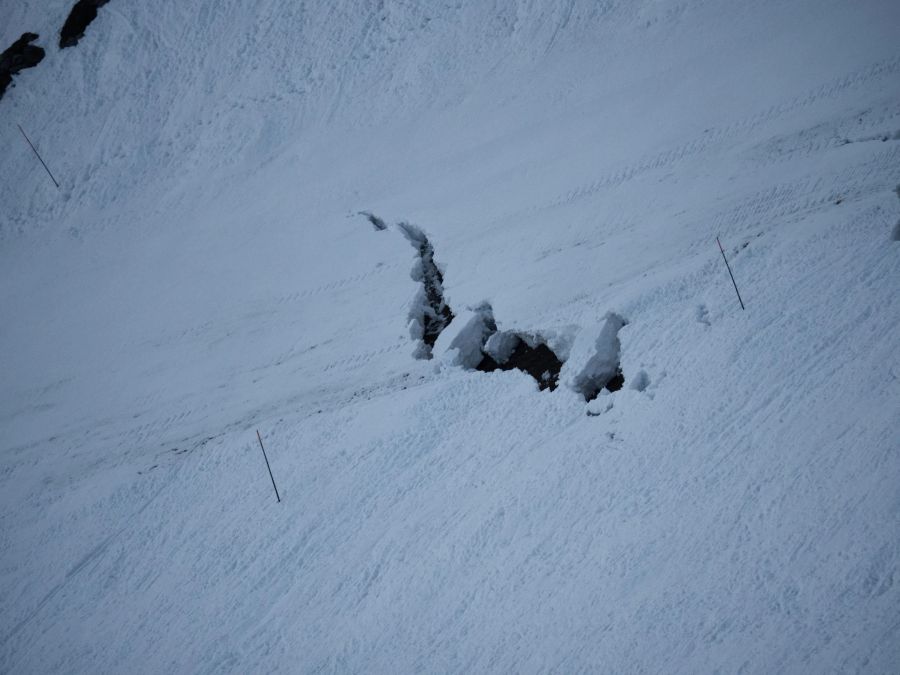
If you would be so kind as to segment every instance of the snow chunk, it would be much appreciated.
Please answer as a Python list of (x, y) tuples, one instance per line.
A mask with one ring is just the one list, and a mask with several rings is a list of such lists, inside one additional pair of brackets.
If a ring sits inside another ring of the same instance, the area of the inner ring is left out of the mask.
[(593, 346), (593, 355), (588, 358), (588, 347), (582, 343), (578, 343), (572, 348), (576, 352), (571, 356), (578, 361), (587, 359), (584, 367), (576, 374), (567, 374), (565, 381), (568, 387), (584, 396), (587, 401), (594, 400), (602, 390), (615, 391), (621, 388), (624, 383), (620, 365), (620, 345), (618, 333), (628, 322), (616, 313), (609, 313), (599, 328), (597, 337)]
[(481, 362), (484, 356), (482, 350), (487, 340), (492, 334), (496, 335), (496, 326), (489, 305), (482, 305), (472, 310), (465, 310), (459, 313), (442, 332), (438, 337), (434, 347), (433, 352), (443, 364), (461, 366), (468, 369), (475, 369)]

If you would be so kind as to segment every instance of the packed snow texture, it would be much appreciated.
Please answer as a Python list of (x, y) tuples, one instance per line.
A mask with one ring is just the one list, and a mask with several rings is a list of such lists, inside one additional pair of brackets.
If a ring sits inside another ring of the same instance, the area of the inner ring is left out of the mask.
[[(104, 5), (74, 50), (48, 43), (40, 66), (20, 72), (0, 104), (0, 607), (0, 672), (678, 672), (895, 672), (900, 661), (900, 204), (900, 50), (897, 0), (712, 2), (708, 0), (266, 2), (145, 0)], [(521, 371), (472, 372), (478, 308), (487, 302), (502, 334), (539, 334), (564, 364), (553, 392)], [(423, 285), (409, 274), (415, 260), (397, 222), (426, 231), (441, 273), (443, 302), (460, 313), (435, 340), (435, 359), (417, 361), (408, 318)], [(1, 0), (0, 46), (26, 32), (56, 36), (72, 0)], [(615, 336), (625, 387), (587, 403), (576, 383), (611, 353), (604, 318), (628, 319)], [(746, 306), (742, 312), (714, 239), (720, 236)], [(56, 190), (16, 126), (21, 124), (62, 186)], [(262, 433), (282, 501), (276, 502), (255, 434)]]

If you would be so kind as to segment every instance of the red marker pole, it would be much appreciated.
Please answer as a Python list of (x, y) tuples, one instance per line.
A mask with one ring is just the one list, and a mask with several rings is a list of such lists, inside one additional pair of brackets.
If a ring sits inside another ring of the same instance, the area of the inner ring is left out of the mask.
[(275, 492), (277, 500), (280, 504), (280, 498), (269, 463), (263, 444), (259, 430), (257, 428), (257, 434), (258, 438), (264, 457), (266, 464)]
[(720, 241), (718, 236), (716, 240), (721, 252), (733, 284), (742, 309), (745, 310), (745, 307), (740, 295), (738, 288), (735, 281), (734, 277), (723, 248)]

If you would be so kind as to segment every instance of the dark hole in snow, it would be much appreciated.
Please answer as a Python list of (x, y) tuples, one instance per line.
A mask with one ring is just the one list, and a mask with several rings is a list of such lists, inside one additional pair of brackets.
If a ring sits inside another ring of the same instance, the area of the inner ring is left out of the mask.
[(457, 350), (456, 364), (483, 372), (504, 371), (518, 369), (530, 375), (538, 382), (540, 389), (556, 389), (563, 362), (541, 337), (534, 334), (509, 331), (499, 332), (490, 305), (486, 303), (463, 313), (457, 320), (461, 325), (454, 324), (450, 332), (454, 334), (448, 348)]
[(45, 52), (43, 48), (29, 44), (39, 38), (38, 34), (26, 32), (8, 48), (0, 54), (0, 99), (12, 81), (12, 76), (24, 69), (34, 67), (44, 58)]
[(605, 387), (608, 391), (612, 392), (619, 391), (623, 387), (624, 383), (624, 376), (621, 370), (622, 369), (618, 369), (615, 375), (606, 383)]
[(549, 346), (544, 337), (533, 333), (507, 331), (499, 332), (491, 307), (487, 302), (477, 307), (466, 310), (454, 318), (453, 323), (440, 339), (438, 347), (442, 355), (449, 355), (449, 362), (467, 369), (488, 372), (518, 369), (530, 375), (538, 382), (540, 389), (556, 389), (563, 362)]
[(78, 0), (66, 20), (60, 33), (60, 48), (74, 47), (84, 35), (86, 28), (96, 18), (98, 8), (106, 4), (110, 0)]
[(559, 376), (563, 363), (547, 345), (539, 342), (536, 346), (532, 346), (520, 336), (515, 334), (506, 334), (513, 336), (516, 341), (513, 349), (507, 358), (499, 362), (487, 353), (475, 369), (483, 372), (504, 371), (518, 369), (532, 376), (538, 383), (540, 389), (556, 390)]

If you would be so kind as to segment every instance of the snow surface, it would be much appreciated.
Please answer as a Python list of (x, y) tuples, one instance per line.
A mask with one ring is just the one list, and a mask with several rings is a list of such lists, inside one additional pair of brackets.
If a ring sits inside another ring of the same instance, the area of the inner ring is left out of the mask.
[[(75, 49), (55, 47), (70, 1), (0, 0), (0, 46), (34, 30), (48, 54), (38, 67), (21, 73), (0, 104), (0, 672), (897, 672), (900, 655), (900, 209), (900, 5), (895, 1), (528, 0), (471, 2), (114, 1), (103, 7)], [(422, 228), (443, 271), (445, 298), (460, 317), (489, 302), (499, 329), (541, 334), (567, 360), (557, 391), (542, 391), (524, 372), (471, 372), (445, 358), (419, 361), (406, 323), (420, 288), (410, 275), (416, 255), (396, 225), (403, 220)], [(610, 312), (629, 322), (618, 333), (625, 387), (589, 404), (566, 384), (587, 366)], [(56, 191), (14, 124), (22, 124), (63, 186)], [(714, 240), (721, 236), (748, 309), (741, 311)], [(283, 500), (276, 504), (254, 430), (261, 431)], [(363, 210), (390, 225), (376, 232)]]

